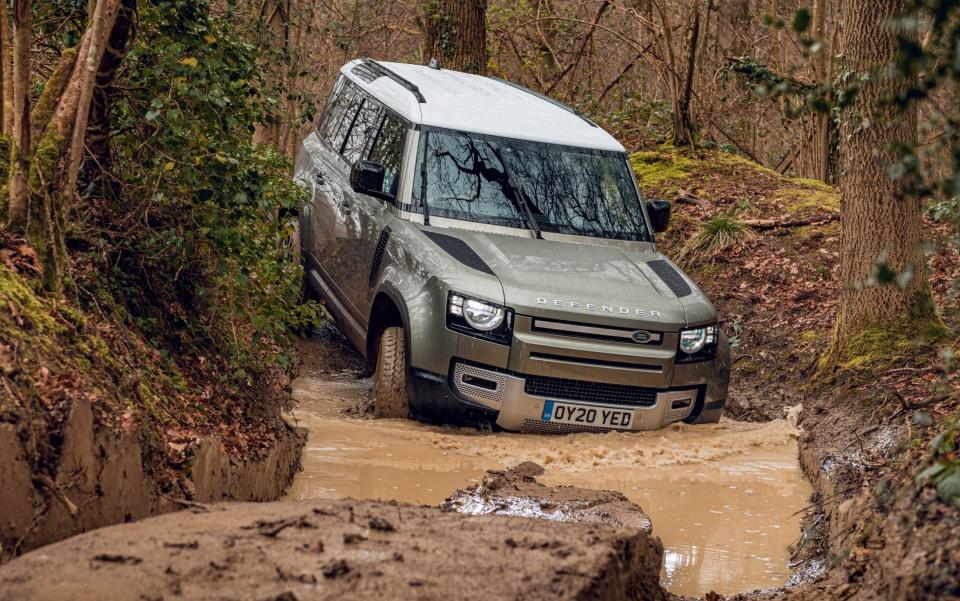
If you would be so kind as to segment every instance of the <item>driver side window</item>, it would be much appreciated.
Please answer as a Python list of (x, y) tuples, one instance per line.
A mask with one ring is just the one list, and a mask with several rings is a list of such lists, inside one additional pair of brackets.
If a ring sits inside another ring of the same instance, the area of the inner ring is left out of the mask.
[(399, 177), (407, 131), (406, 125), (388, 112), (384, 117), (379, 133), (371, 149), (369, 159), (383, 165), (385, 173), (383, 187), (383, 191), (396, 197), (399, 190)]

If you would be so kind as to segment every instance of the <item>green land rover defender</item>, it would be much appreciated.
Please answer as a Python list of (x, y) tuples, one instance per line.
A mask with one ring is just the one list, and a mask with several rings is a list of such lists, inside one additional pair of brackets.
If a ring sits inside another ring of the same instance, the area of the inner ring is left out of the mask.
[(730, 364), (728, 342), (719, 328), (716, 309), (692, 281), (656, 249), (654, 233), (666, 229), (671, 207), (664, 200), (643, 202), (621, 143), (568, 106), (507, 81), (425, 66), (360, 59), (344, 65), (316, 129), (302, 142), (294, 177), (313, 193), (300, 215), (300, 240), (307, 284), (323, 298), (346, 336), (375, 368), (372, 397), (377, 416), (413, 417), (540, 433), (656, 429), (674, 422), (707, 423), (719, 421), (727, 396)]

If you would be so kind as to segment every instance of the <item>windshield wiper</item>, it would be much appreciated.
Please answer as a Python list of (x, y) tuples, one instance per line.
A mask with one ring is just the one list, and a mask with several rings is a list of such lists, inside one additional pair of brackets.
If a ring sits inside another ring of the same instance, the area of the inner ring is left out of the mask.
[(531, 207), (531, 203), (525, 192), (516, 185), (510, 168), (498, 149), (492, 148), (495, 155), (503, 167), (503, 171), (505, 183), (513, 192), (514, 201), (521, 207), (521, 217), (527, 228), (532, 230), (535, 234), (537, 239), (543, 239), (541, 230), (535, 218)]

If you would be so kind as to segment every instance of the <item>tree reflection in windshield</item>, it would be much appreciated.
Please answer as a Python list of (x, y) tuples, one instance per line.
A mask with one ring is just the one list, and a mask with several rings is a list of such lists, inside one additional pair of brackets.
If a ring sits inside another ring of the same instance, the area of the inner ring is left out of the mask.
[[(430, 214), (513, 227), (525, 227), (523, 197), (514, 187), (524, 192), (533, 216), (543, 231), (631, 240), (649, 240), (640, 203), (623, 154), (435, 129), (430, 129), (429, 146), (420, 157), (426, 160), (426, 195)], [(424, 189), (419, 169), (414, 188), (418, 194)], [(507, 161), (509, 169), (505, 169), (501, 160)]]

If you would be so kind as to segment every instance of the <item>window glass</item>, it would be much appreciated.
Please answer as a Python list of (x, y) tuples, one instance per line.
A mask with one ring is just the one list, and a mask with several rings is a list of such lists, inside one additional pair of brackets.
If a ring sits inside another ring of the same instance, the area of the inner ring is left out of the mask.
[(356, 86), (348, 81), (345, 81), (341, 93), (331, 99), (333, 105), (331, 109), (329, 122), (325, 123), (325, 136), (335, 150), (339, 152), (360, 106), (361, 97)]
[[(543, 231), (628, 240), (650, 240), (641, 206), (624, 154), (424, 127), (420, 161), (427, 161), (416, 171), (414, 189), (419, 198), (425, 189), (429, 214), (514, 227), (528, 227), (529, 212)], [(421, 170), (426, 172), (426, 182), (422, 181)]]
[(361, 104), (357, 115), (343, 145), (342, 154), (351, 165), (364, 157), (370, 143), (377, 132), (383, 107), (377, 102), (369, 98), (365, 98)]
[(331, 92), (328, 98), (321, 117), (317, 124), (317, 132), (320, 137), (329, 141), (332, 128), (332, 123), (337, 122), (342, 116), (344, 105), (338, 99), (344, 90), (346, 79), (341, 75), (337, 79)]
[(379, 134), (371, 150), (369, 159), (383, 165), (385, 172), (383, 191), (391, 194), (396, 197), (399, 184), (399, 176), (407, 130), (406, 125), (388, 112), (383, 119)]

